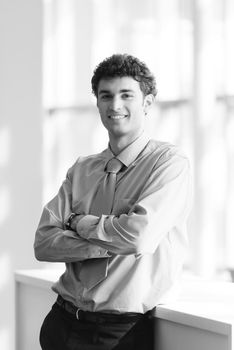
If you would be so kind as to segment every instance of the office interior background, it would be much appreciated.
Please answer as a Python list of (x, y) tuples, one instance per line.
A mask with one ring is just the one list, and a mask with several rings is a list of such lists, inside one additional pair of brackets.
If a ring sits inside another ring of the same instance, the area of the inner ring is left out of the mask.
[(15, 317), (14, 312), (14, 271), (20, 269), (33, 269), (60, 268), (59, 264), (38, 263), (33, 254), (34, 236), (43, 205), (55, 195), (69, 168), (78, 156), (99, 152), (107, 146), (108, 137), (100, 122), (90, 84), (93, 70), (101, 60), (114, 53), (130, 53), (145, 61), (155, 74), (159, 93), (147, 121), (148, 132), (154, 138), (178, 144), (190, 158), (194, 176), (194, 202), (188, 225), (189, 247), (184, 272), (209, 279), (232, 281), (234, 266), (234, 130), (234, 4), (232, 0), (13, 0), (0, 0), (0, 238), (0, 350), (12, 350), (14, 346)]

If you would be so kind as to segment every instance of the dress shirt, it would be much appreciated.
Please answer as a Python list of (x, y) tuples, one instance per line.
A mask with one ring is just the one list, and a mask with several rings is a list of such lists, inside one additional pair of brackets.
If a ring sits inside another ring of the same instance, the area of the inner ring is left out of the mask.
[[(180, 275), (187, 246), (186, 221), (191, 207), (191, 175), (189, 161), (176, 146), (161, 141), (149, 140), (144, 134), (124, 149), (117, 157), (125, 165), (117, 175), (117, 179), (114, 203), (111, 215), (94, 216), (90, 210), (92, 201), (99, 185), (103, 180), (105, 173), (104, 169), (107, 163), (114, 155), (109, 148), (98, 154), (79, 158), (76, 162), (68, 171), (67, 176), (58, 193), (44, 208), (36, 234), (34, 246), (37, 259), (42, 261), (57, 262), (65, 262), (66, 270), (52, 288), (57, 293), (83, 310), (119, 313), (128, 312), (137, 312), (144, 313), (160, 303), (167, 302), (172, 295), (173, 289)], [(83, 286), (79, 278), (79, 273), (84, 259), (101, 258), (109, 257), (108, 273), (106, 278), (93, 288), (88, 289)], [(67, 230), (65, 224), (71, 212), (79, 213), (84, 215), (77, 224), (77, 232)]]

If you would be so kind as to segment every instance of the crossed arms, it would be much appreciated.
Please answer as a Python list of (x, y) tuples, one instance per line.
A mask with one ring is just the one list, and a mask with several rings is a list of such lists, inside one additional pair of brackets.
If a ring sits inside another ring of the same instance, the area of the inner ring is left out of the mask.
[(189, 164), (187, 158), (179, 155), (173, 155), (157, 164), (144, 186), (139, 197), (128, 212), (118, 216), (112, 215), (103, 215), (99, 217), (85, 213), (79, 213), (84, 216), (79, 216), (74, 230), (67, 230), (65, 226), (66, 221), (72, 211), (71, 205), (72, 199), (71, 180), (68, 175), (58, 193), (44, 208), (36, 234), (34, 246), (35, 254), (37, 260), (53, 262), (72, 262), (81, 261), (86, 259), (107, 257), (111, 254), (127, 255), (132, 254), (139, 256), (143, 254), (153, 254), (164, 237), (173, 233), (175, 227), (180, 228), (184, 225), (191, 206), (191, 176)]

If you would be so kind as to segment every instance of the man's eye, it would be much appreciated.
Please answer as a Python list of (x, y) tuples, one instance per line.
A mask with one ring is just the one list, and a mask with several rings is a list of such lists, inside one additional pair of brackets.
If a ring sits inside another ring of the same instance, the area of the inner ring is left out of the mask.
[(101, 95), (101, 99), (103, 100), (107, 100), (111, 98), (111, 95), (105, 94), (106, 95)]
[(122, 95), (122, 98), (127, 99), (132, 99), (134, 96), (131, 94), (126, 93)]

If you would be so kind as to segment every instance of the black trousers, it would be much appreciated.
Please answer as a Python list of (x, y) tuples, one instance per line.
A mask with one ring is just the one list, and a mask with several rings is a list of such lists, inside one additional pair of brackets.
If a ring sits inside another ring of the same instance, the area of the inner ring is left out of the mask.
[(40, 333), (40, 342), (42, 350), (111, 350), (155, 350), (154, 345), (154, 341), (153, 318), (147, 314), (143, 315), (141, 319), (136, 322), (124, 323), (101, 323), (95, 322), (95, 323), (80, 321), (75, 318), (76, 317), (65, 310), (55, 303), (43, 322)]

